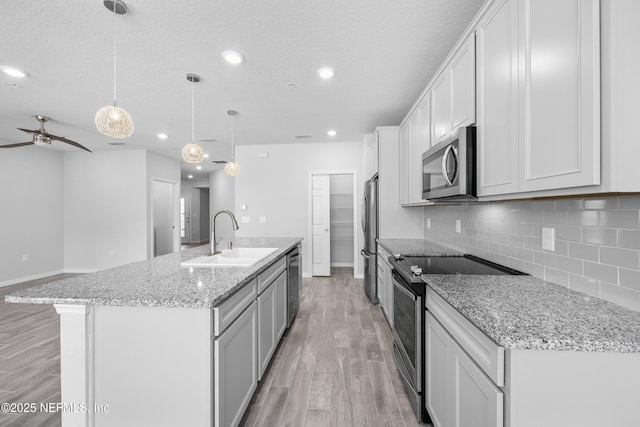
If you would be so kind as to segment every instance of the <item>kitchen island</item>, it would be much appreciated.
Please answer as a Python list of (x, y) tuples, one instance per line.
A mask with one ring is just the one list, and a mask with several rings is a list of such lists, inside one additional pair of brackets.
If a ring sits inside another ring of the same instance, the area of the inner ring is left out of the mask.
[(63, 426), (116, 426), (139, 425), (170, 426), (180, 425), (201, 426), (237, 425), (286, 326), (286, 254), (300, 244), (301, 238), (237, 239), (238, 246), (257, 248), (277, 248), (272, 254), (248, 267), (183, 267), (181, 263), (205, 254), (210, 249), (205, 246), (80, 276), (17, 292), (6, 297), (6, 301), (14, 303), (53, 304), (61, 319), (61, 376)]

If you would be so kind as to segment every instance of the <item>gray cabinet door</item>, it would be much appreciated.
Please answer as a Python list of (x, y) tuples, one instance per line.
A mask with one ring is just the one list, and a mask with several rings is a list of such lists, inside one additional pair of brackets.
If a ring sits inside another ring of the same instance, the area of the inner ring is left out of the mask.
[(214, 341), (214, 418), (216, 427), (238, 426), (257, 386), (257, 351), (256, 347), (257, 337), (257, 310), (256, 305), (254, 301), (235, 321), (227, 330)]
[(258, 296), (258, 342), (258, 380), (261, 379), (273, 353), (276, 344), (275, 335), (275, 289), (276, 289), (273, 282), (263, 293)]
[(275, 311), (274, 315), (275, 321), (275, 325), (274, 329), (275, 333), (275, 337), (274, 342), (277, 344), (284, 333), (287, 325), (287, 275), (284, 271), (276, 280), (274, 285), (275, 287)]

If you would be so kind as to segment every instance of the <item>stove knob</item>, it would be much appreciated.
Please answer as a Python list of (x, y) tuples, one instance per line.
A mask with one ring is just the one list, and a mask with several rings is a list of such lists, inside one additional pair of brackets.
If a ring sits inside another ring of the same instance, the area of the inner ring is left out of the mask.
[(393, 255), (396, 261), (397, 259), (398, 261), (402, 259), (402, 255), (398, 253), (394, 254)]
[(419, 267), (417, 267), (413, 269), (412, 270), (414, 274), (414, 275), (418, 276), (422, 274), (422, 269)]

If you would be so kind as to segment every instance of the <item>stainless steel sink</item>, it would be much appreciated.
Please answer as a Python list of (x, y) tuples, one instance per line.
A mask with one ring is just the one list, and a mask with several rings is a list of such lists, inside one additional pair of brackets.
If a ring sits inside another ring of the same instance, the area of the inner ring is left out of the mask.
[(188, 266), (190, 267), (199, 266), (242, 267), (248, 267), (258, 262), (277, 251), (279, 248), (235, 248), (212, 256), (208, 255), (198, 257), (181, 263), (181, 266)]

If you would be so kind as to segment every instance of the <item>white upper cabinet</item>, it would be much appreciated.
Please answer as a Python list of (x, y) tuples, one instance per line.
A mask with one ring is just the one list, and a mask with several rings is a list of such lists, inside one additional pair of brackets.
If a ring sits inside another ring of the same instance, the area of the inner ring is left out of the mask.
[(500, 0), (492, 7), (478, 24), (476, 32), (477, 54), (477, 133), (478, 195), (491, 195), (518, 192), (518, 118), (517, 7), (516, 0)]
[(422, 179), (421, 142), (420, 140), (422, 116), (419, 109), (416, 109), (409, 119), (410, 125), (409, 129), (408, 148), (408, 163), (409, 185), (409, 204), (422, 202)]
[(599, 0), (498, 0), (489, 9), (479, 22), (477, 28), (478, 164), (478, 196), (485, 196), (595, 185), (600, 183)]
[(520, 191), (528, 191), (600, 184), (600, 151), (599, 6), (599, 0), (522, 0), (520, 10), (519, 47), (520, 65), (520, 133), (521, 137), (520, 174)]
[(476, 122), (476, 107), (475, 70), (476, 65), (475, 50), (475, 35), (472, 33), (467, 40), (460, 48), (451, 61), (451, 123), (450, 127), (452, 131), (460, 127), (471, 125)]
[(401, 126), (400, 133), (400, 191), (401, 197), (400, 201), (401, 205), (408, 206), (423, 205), (429, 202), (422, 199), (422, 153), (431, 147), (431, 92), (427, 92)]
[(365, 166), (365, 180), (369, 179), (379, 172), (379, 157), (378, 153), (379, 149), (378, 145), (379, 137), (377, 133), (372, 134), (364, 134), (364, 144)]
[(404, 124), (400, 126), (399, 133), (399, 163), (398, 167), (399, 175), (399, 201), (401, 205), (405, 205), (409, 203), (409, 135), (411, 132), (411, 121), (407, 120)]
[(451, 77), (450, 70), (447, 68), (436, 80), (431, 88), (432, 98), (432, 107), (431, 139), (434, 145), (448, 136), (451, 130), (450, 126), (451, 122)]

